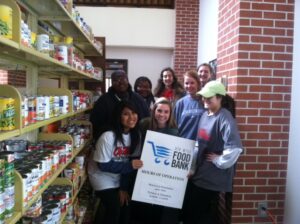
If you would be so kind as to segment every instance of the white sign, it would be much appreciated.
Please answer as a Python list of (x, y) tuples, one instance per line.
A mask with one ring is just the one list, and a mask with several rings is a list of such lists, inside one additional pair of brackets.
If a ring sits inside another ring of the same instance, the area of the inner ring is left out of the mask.
[(175, 208), (182, 208), (183, 201), (187, 182), (187, 176), (189, 172), (192, 160), (193, 150), (195, 145), (195, 141), (174, 136), (151, 131), (147, 131), (142, 154), (141, 159), (143, 162), (143, 167), (138, 170), (137, 176), (132, 197), (133, 200)]

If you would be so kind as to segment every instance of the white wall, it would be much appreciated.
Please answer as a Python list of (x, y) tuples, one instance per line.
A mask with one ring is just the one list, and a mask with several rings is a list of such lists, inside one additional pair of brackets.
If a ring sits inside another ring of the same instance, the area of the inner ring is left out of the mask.
[(199, 20), (199, 24), (198, 45), (198, 65), (202, 63), (210, 61), (217, 58), (217, 54), (218, 32), (218, 12), (219, 0), (200, 0)]
[(106, 59), (128, 59), (128, 71), (129, 81), (133, 86), (136, 79), (140, 76), (147, 76), (152, 82), (152, 86), (155, 87), (160, 74), (161, 70), (166, 67), (172, 66), (172, 61), (173, 50), (167, 49), (156, 49), (142, 48), (120, 47), (107, 47), (106, 52)]
[(295, 12), (294, 35), (293, 69), (292, 82), (292, 89), (291, 108), (290, 131), (289, 144), (288, 165), (287, 184), (287, 188), (285, 216), (285, 223), (292, 224), (300, 224), (300, 214), (299, 210), (300, 204), (300, 164), (300, 142), (299, 138), (300, 128), (300, 103), (299, 99), (300, 93), (300, 75), (299, 77), (300, 69), (300, 63), (299, 65), (300, 57), (300, 1), (296, 0), (295, 3)]
[(105, 7), (78, 7), (80, 14), (92, 28), (95, 36), (106, 36), (106, 46), (129, 46), (144, 47), (167, 48), (174, 48), (175, 44), (175, 10), (161, 9), (130, 8)]

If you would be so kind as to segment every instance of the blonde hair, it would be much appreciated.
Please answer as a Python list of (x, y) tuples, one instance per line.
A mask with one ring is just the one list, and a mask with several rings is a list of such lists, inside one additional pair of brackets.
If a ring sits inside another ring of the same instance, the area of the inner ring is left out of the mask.
[(151, 112), (151, 116), (150, 121), (149, 130), (156, 131), (158, 128), (158, 124), (155, 118), (155, 112), (158, 106), (159, 105), (161, 104), (168, 105), (170, 109), (170, 115), (166, 125), (166, 128), (177, 128), (177, 126), (175, 120), (173, 116), (173, 111), (172, 104), (168, 99), (164, 97), (159, 97), (154, 104), (152, 109)]

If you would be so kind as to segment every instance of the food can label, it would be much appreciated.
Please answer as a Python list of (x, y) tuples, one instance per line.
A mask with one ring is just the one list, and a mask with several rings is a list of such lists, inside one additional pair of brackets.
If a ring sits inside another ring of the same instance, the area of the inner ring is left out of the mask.
[(12, 8), (6, 5), (0, 5), (0, 35), (1, 35), (9, 39), (12, 39)]

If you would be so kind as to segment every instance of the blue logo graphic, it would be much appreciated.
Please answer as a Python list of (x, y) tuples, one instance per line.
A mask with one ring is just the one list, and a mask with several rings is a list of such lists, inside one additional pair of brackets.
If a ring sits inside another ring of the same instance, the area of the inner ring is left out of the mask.
[(170, 164), (170, 162), (168, 160), (170, 156), (170, 149), (166, 148), (167, 147), (159, 146), (155, 145), (153, 141), (147, 141), (147, 143), (151, 144), (154, 155), (156, 157), (155, 159), (155, 163), (160, 163), (162, 159), (163, 161), (164, 159), (164, 163), (166, 166)]

